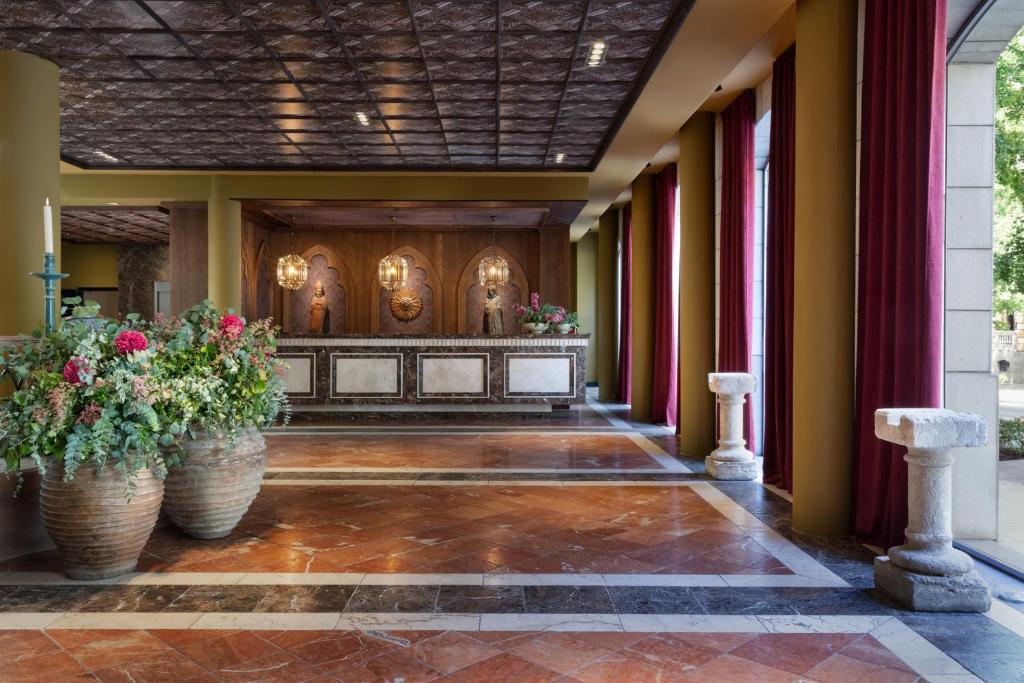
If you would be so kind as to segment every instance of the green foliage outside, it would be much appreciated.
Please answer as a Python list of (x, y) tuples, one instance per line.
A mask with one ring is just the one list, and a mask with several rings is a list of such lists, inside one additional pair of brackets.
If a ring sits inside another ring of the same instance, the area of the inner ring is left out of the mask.
[(996, 313), (1008, 313), (1024, 310), (1024, 31), (1012, 40), (998, 60), (996, 70), (996, 105), (995, 224), (994, 279), (994, 308)]
[(1006, 451), (1014, 453), (1018, 455), (1024, 455), (1024, 419), (1016, 418), (1012, 419), (1001, 419), (999, 427), (999, 446), (1002, 451)]

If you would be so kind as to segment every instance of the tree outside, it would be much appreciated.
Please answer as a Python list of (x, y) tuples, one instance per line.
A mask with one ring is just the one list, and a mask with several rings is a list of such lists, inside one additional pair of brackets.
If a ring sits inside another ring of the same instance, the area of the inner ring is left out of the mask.
[(997, 63), (996, 78), (996, 130), (994, 260), (994, 308), (997, 328), (1008, 329), (1008, 319), (1024, 310), (1024, 30), (1008, 44)]

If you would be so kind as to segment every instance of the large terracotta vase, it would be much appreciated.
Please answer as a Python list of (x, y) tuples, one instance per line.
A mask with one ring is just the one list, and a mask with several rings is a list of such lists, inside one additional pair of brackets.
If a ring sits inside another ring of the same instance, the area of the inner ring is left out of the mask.
[(94, 580), (115, 577), (134, 570), (140, 555), (156, 523), (164, 493), (164, 482), (147, 469), (135, 475), (133, 497), (127, 498), (125, 476), (109, 465), (101, 470), (93, 464), (84, 464), (77, 469), (71, 482), (63, 482), (64, 469), (60, 463), (54, 463), (47, 470), (41, 484), (40, 505), (45, 528), (61, 554), (65, 573), (70, 578), (78, 580)]
[(195, 439), (186, 437), (182, 444), (181, 466), (170, 468), (165, 483), (166, 491), (164, 509), (175, 525), (191, 537), (199, 539), (215, 539), (227, 536), (236, 526), (259, 492), (265, 468), (265, 440), (256, 428), (247, 428), (239, 432), (233, 440), (221, 435), (198, 433)]

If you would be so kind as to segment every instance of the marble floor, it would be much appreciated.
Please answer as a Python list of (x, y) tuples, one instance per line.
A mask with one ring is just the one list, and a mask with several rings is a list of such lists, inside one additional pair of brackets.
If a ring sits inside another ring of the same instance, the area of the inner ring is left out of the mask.
[(790, 530), (790, 502), (756, 482), (713, 482), (704, 476), (701, 458), (678, 454), (675, 439), (662, 429), (630, 424), (621, 406), (594, 404), (579, 410), (545, 416), (430, 418), (390, 422), (357, 416), (329, 423), (301, 421), (268, 434), (269, 469), (260, 495), (233, 535), (219, 541), (192, 541), (165, 524), (156, 529), (135, 572), (109, 581), (82, 583), (65, 579), (54, 551), (0, 561), (0, 681), (430, 681), (839, 681), (1024, 681), (1024, 614), (999, 601), (987, 615), (924, 615), (905, 612), (881, 599), (873, 590), (871, 552), (848, 539), (816, 540)]

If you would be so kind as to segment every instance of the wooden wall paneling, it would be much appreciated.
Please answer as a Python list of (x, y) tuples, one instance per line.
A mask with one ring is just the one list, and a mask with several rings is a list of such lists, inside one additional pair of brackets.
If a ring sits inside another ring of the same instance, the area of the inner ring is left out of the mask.
[(538, 288), (542, 301), (569, 307), (571, 294), (570, 282), (571, 278), (569, 227), (545, 227), (540, 230), (540, 251)]
[(171, 207), (170, 212), (170, 239), (171, 305), (173, 313), (178, 314), (207, 298), (208, 291), (207, 212), (206, 208), (185, 208)]

